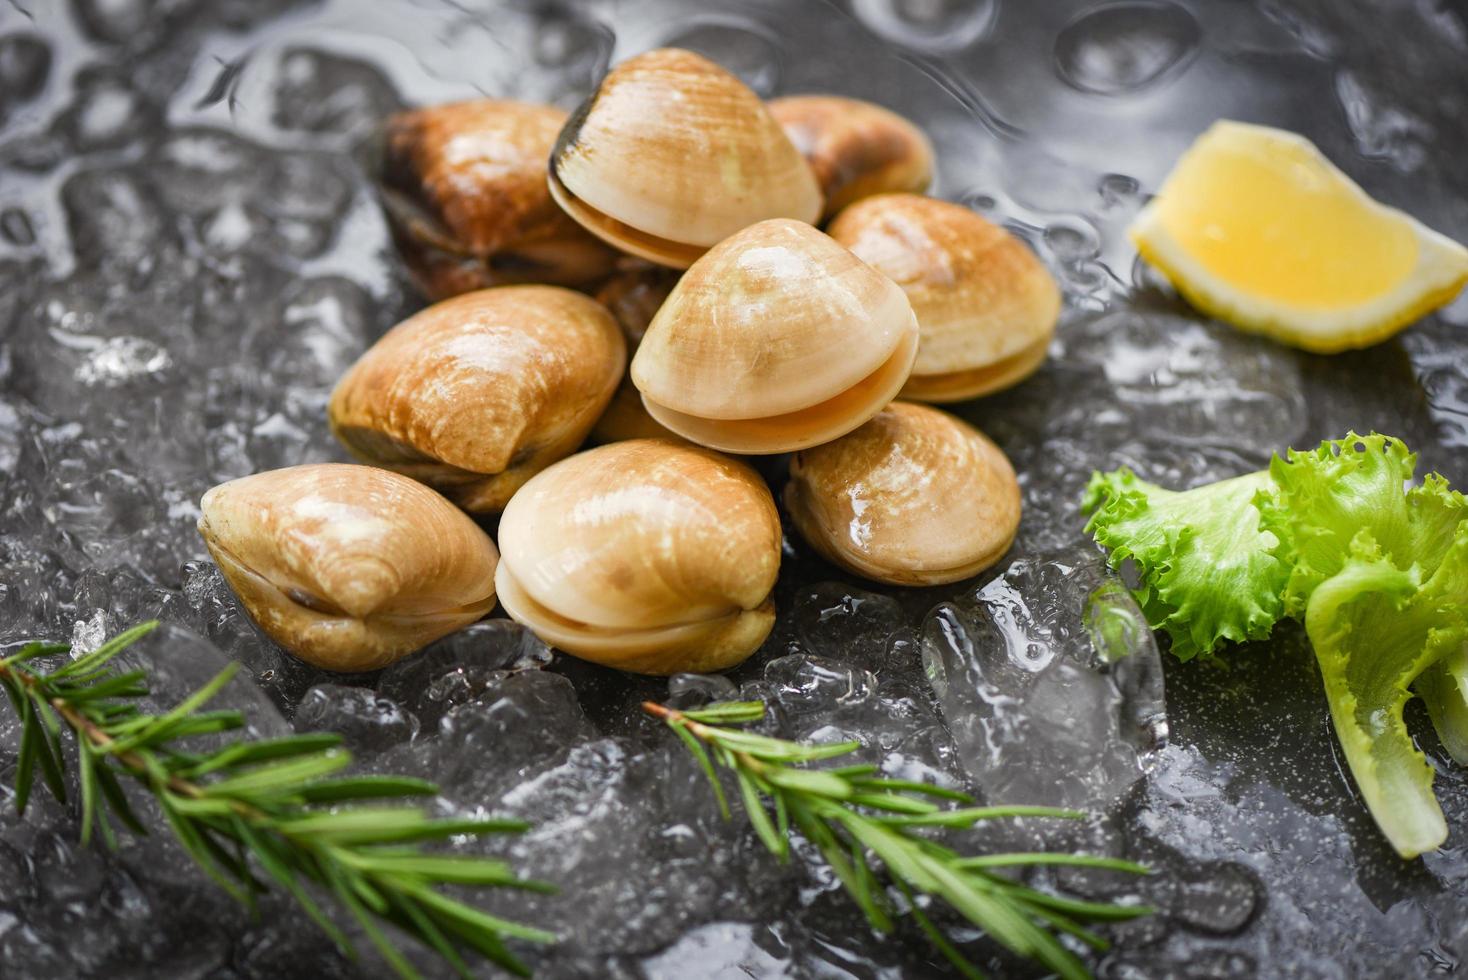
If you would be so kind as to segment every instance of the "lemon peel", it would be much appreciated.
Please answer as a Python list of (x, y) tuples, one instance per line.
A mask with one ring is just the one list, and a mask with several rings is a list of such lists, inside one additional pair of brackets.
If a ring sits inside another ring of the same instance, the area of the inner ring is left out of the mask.
[(1157, 195), (1136, 217), (1128, 232), (1143, 259), (1160, 270), (1194, 307), (1242, 329), (1317, 353), (1332, 353), (1379, 343), (1455, 297), (1468, 280), (1468, 249), (1398, 210), (1376, 202), (1303, 136), (1270, 127), (1221, 120), (1205, 131), (1179, 159)]

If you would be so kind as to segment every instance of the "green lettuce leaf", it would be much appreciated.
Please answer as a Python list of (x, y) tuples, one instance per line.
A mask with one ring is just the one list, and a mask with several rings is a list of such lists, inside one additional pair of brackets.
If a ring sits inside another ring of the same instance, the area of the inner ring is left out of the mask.
[(1093, 473), (1081, 508), (1091, 516), (1086, 528), (1108, 552), (1111, 566), (1118, 569), (1129, 559), (1134, 560), (1141, 581), (1134, 594), (1153, 628), (1165, 631), (1171, 639), (1171, 652), (1181, 660), (1211, 654), (1224, 641), (1239, 642), (1266, 638), (1283, 612), (1282, 594), (1290, 569), (1273, 553), (1279, 543), (1273, 534), (1260, 528), (1260, 514), (1253, 503), (1256, 495), (1273, 487), (1267, 470), (1180, 492), (1170, 491), (1140, 479), (1124, 467), (1111, 473)]
[[(1316, 450), (1289, 453), (1286, 459), (1274, 458), (1270, 471), (1276, 490), (1259, 498), (1262, 524), (1280, 540), (1279, 555), (1291, 568), (1284, 598), (1287, 613), (1300, 616), (1318, 585), (1340, 571), (1351, 554), (1350, 543), (1358, 532), (1367, 530), (1383, 558), (1403, 570), (1416, 567), (1424, 577), (1433, 577), (1443, 565), (1468, 519), (1468, 500), (1437, 473), (1428, 474), (1421, 484), (1403, 489), (1413, 476), (1416, 460), (1401, 441), (1377, 434), (1362, 436), (1350, 432), (1345, 439), (1325, 442)], [(1458, 762), (1468, 764), (1468, 649), (1444, 648), (1437, 661), (1426, 664), (1413, 687), (1423, 699), (1442, 744)]]
[(1468, 594), (1468, 527), (1465, 523), (1434, 574), (1424, 581), (1419, 565), (1404, 569), (1380, 548), (1367, 528), (1359, 530), (1339, 571), (1312, 589), (1305, 611), (1306, 628), (1320, 666), (1337, 735), (1358, 788), (1380, 829), (1400, 854), (1409, 858), (1442, 845), (1448, 829), (1432, 791), (1433, 771), (1407, 732), (1402, 715), (1411, 685), (1424, 670), (1468, 643), (1468, 621), (1464, 615)]
[(1092, 476), (1083, 506), (1091, 515), (1087, 528), (1109, 552), (1113, 568), (1134, 561), (1140, 580), (1137, 596), (1151, 624), (1172, 636), (1174, 652), (1182, 659), (1210, 653), (1222, 642), (1263, 638), (1281, 616), (1303, 618), (1322, 673), (1335, 729), (1358, 787), (1373, 817), (1398, 852), (1408, 858), (1441, 845), (1447, 830), (1432, 789), (1433, 771), (1405, 728), (1402, 709), (1414, 692), (1423, 697), (1441, 740), (1457, 761), (1468, 763), (1468, 500), (1435, 474), (1410, 487), (1417, 458), (1396, 438), (1354, 434), (1272, 460), (1269, 470), (1177, 493), (1140, 480), (1127, 469)]
[(1424, 702), (1440, 740), (1453, 759), (1460, 765), (1468, 766), (1468, 642), (1458, 650), (1447, 654), (1441, 660), (1427, 668), (1417, 679), (1413, 689)]
[(1351, 432), (1345, 439), (1326, 441), (1316, 450), (1288, 452), (1287, 458), (1274, 457), (1269, 470), (1275, 489), (1259, 498), (1261, 526), (1279, 540), (1276, 554), (1290, 569), (1284, 600), (1287, 615), (1300, 616), (1315, 586), (1340, 571), (1351, 552), (1351, 543), (1358, 531), (1366, 528), (1383, 555), (1404, 569), (1416, 564), (1431, 576), (1452, 544), (1459, 523), (1468, 517), (1468, 501), (1437, 474), (1430, 474), (1421, 485), (1406, 489), (1415, 469), (1416, 457), (1399, 440), (1373, 433), (1364, 437)]

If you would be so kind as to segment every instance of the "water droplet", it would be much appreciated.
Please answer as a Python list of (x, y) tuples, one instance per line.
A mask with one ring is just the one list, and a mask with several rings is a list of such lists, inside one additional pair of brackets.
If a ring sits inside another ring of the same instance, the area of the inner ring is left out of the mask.
[(682, 48), (704, 55), (734, 73), (759, 95), (767, 98), (778, 89), (781, 75), (779, 40), (760, 26), (735, 18), (704, 18), (683, 26), (664, 40), (664, 45)]
[(78, 77), (76, 99), (63, 115), (60, 124), (75, 148), (84, 152), (121, 147), (134, 140), (147, 126), (150, 114), (144, 100), (123, 79), (98, 72), (84, 71)]
[(1094, 227), (1084, 219), (1077, 217), (1062, 217), (1054, 220), (1045, 227), (1042, 239), (1056, 259), (1063, 263), (1077, 263), (1096, 256), (1100, 249), (1099, 235)]
[(536, 14), (532, 55), (537, 65), (554, 71), (564, 84), (566, 94), (578, 100), (594, 86), (607, 69), (615, 42), (615, 34), (606, 24), (578, 15), (560, 6), (551, 6)]
[(1194, 930), (1219, 935), (1231, 934), (1243, 928), (1252, 918), (1258, 903), (1258, 887), (1252, 874), (1243, 866), (1233, 862), (1224, 862), (1214, 865), (1203, 865), (1187, 871), (1179, 885), (1178, 893), (1169, 911), (1178, 920)]
[(28, 246), (35, 243), (35, 235), (33, 227), (29, 218), (24, 211), (17, 208), (7, 208), (0, 212), (0, 236), (12, 244), (19, 246)]
[(985, 34), (995, 18), (997, 4), (992, 0), (853, 0), (853, 12), (871, 30), (886, 39), (902, 45), (933, 53), (952, 53), (969, 46)]
[(44, 87), (51, 65), (51, 52), (46, 43), (38, 38), (25, 35), (12, 35), (0, 39), (0, 101), (21, 101), (34, 97)]
[(1098, 182), (1097, 191), (1102, 200), (1104, 208), (1108, 209), (1118, 207), (1135, 199), (1139, 192), (1141, 186), (1135, 178), (1121, 174), (1111, 173), (1102, 176)]
[(145, 0), (74, 0), (74, 15), (89, 37), (104, 43), (121, 43), (147, 30), (153, 5)]
[(1100, 4), (1081, 14), (1063, 28), (1055, 41), (1056, 71), (1065, 82), (1082, 91), (1106, 95), (1118, 95), (1137, 91), (1183, 69), (1196, 53), (1202, 37), (1201, 28), (1191, 13), (1167, 0), (1122, 0)]
[(1436, 135), (1432, 126), (1406, 108), (1382, 97), (1352, 72), (1342, 71), (1336, 77), (1336, 91), (1358, 150), (1365, 157), (1385, 160), (1402, 172), (1413, 172), (1421, 165)]
[(971, 208), (988, 216), (992, 215), (998, 207), (998, 201), (992, 194), (981, 192), (972, 192), (964, 197), (964, 203)]

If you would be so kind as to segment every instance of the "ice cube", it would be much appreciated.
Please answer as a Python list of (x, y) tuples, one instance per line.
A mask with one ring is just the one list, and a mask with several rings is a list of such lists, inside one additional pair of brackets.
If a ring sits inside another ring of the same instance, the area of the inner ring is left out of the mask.
[[(138, 703), (143, 710), (158, 713), (166, 712), (194, 693), (231, 665), (231, 661), (206, 638), (175, 624), (163, 624), (126, 649), (115, 661), (122, 669), (139, 669), (147, 672), (149, 695)], [(206, 710), (238, 710), (245, 716), (246, 728), (228, 736), (275, 737), (290, 734), (291, 728), (269, 699), (246, 672), (240, 672), (206, 705)]]
[(386, 669), (379, 678), (377, 691), (418, 715), (426, 730), (435, 728), (447, 710), (474, 699), (499, 684), (508, 671), (536, 669), (550, 662), (552, 652), (539, 638), (519, 624), (507, 619), (494, 619), (475, 624), (451, 634)]
[(991, 802), (1077, 807), (1110, 805), (1142, 776), (1153, 753), (1167, 738), (1161, 664), (1153, 637), (1133, 599), (1095, 555), (1021, 560), (966, 601), (942, 604), (930, 613), (923, 627), (923, 660), (964, 765)]
[(294, 724), (297, 731), (316, 731), (336, 733), (342, 736), (346, 748), (359, 755), (374, 755), (413, 738), (419, 727), (418, 719), (390, 699), (382, 696), (370, 689), (332, 684), (317, 684), (307, 691), (296, 711)]

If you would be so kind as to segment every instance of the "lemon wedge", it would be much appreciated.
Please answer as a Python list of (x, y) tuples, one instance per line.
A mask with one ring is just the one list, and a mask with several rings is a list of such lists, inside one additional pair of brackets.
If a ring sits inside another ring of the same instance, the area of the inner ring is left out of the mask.
[(1144, 259), (1159, 269), (1195, 307), (1243, 329), (1315, 352), (1331, 353), (1378, 343), (1454, 297), (1468, 279), (1468, 250), (1398, 210), (1377, 203), (1305, 138), (1287, 131), (1224, 120), (1209, 127), (1179, 159), (1156, 197), (1138, 215), (1128, 232)]

